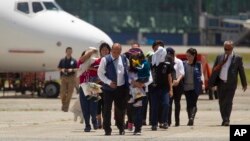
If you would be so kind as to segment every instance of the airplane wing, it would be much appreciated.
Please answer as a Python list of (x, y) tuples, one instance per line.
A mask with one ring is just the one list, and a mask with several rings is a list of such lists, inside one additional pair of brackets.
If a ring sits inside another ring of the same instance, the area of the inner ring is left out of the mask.
[(230, 19), (225, 19), (222, 21), (228, 23), (232, 24), (236, 24), (243, 25), (245, 28), (250, 29), (250, 19), (246, 20), (231, 19)]
[(224, 19), (223, 22), (234, 24), (238, 24), (245, 25), (243, 24), (247, 21), (244, 20), (232, 19), (231, 19)]

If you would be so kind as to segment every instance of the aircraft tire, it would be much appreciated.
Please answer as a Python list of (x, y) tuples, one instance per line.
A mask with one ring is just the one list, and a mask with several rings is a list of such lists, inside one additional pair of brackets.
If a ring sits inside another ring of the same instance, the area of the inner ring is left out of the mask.
[(44, 93), (45, 97), (50, 98), (57, 98), (59, 96), (60, 90), (60, 85), (56, 82), (55, 82), (49, 81), (51, 82), (46, 82), (44, 89)]

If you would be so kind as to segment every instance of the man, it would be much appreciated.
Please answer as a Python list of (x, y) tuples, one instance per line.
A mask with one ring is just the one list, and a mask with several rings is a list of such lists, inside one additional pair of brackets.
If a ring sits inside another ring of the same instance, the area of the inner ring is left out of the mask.
[(183, 62), (175, 56), (175, 50), (173, 48), (169, 47), (165, 50), (167, 50), (167, 54), (171, 56), (171, 57), (174, 61), (175, 78), (172, 74), (173, 80), (173, 97), (170, 98), (170, 103), (169, 110), (168, 121), (169, 127), (171, 124), (172, 106), (174, 100), (175, 106), (175, 126), (179, 126), (180, 124), (180, 112), (181, 104), (180, 106), (181, 95), (183, 94), (184, 90), (183, 86), (184, 86), (183, 82), (183, 78), (185, 74), (184, 69)]
[(72, 49), (71, 47), (67, 47), (66, 50), (66, 57), (62, 58), (59, 63), (58, 68), (60, 70), (61, 80), (61, 88), (60, 92), (61, 92), (60, 96), (62, 104), (62, 106), (61, 110), (65, 112), (68, 112), (70, 101), (72, 97), (73, 91), (75, 87), (75, 73), (77, 69), (77, 61), (73, 58), (72, 57)]
[(169, 103), (169, 99), (171, 95), (172, 97), (172, 78), (171, 73), (173, 69), (172, 68), (171, 61), (167, 60), (166, 58), (167, 54), (166, 49), (163, 48), (163, 44), (164, 45), (162, 41), (155, 41), (152, 46), (152, 47), (155, 52), (152, 57), (152, 72), (153, 80), (151, 93), (151, 108), (152, 106), (151, 121), (152, 127), (150, 128), (154, 131), (156, 131), (158, 122), (161, 124), (159, 128), (167, 129), (168, 127), (168, 119)]
[(224, 42), (224, 54), (218, 55), (215, 61), (213, 69), (213, 73), (218, 75), (218, 81), (217, 86), (219, 102), (220, 111), (222, 119), (223, 120), (221, 125), (224, 126), (229, 126), (230, 122), (230, 117), (232, 109), (233, 100), (234, 94), (235, 96), (235, 91), (237, 87), (237, 83), (238, 73), (239, 73), (243, 90), (244, 91), (246, 91), (247, 87), (247, 83), (243, 65), (242, 59), (243, 58), (233, 52), (233, 42), (229, 40)]
[(112, 130), (111, 127), (111, 116), (112, 104), (114, 100), (115, 108), (115, 114), (116, 124), (119, 130), (119, 135), (123, 135), (125, 134), (124, 127), (124, 118), (126, 109), (128, 92), (128, 61), (125, 56), (122, 56), (121, 53), (122, 49), (120, 44), (118, 43), (114, 43), (111, 50), (111, 54), (106, 56), (101, 59), (100, 65), (98, 69), (98, 75), (100, 79), (104, 84), (103, 83), (104, 103), (104, 112), (103, 123), (103, 127), (105, 131), (105, 135), (111, 135)]

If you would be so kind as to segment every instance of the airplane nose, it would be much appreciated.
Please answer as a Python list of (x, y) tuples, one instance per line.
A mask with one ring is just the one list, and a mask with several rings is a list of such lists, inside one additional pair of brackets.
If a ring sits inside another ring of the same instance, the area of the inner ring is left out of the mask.
[(89, 28), (87, 28), (88, 31), (87, 32), (90, 40), (94, 41), (92, 42), (99, 41), (100, 41), (99, 44), (103, 43), (101, 42), (105, 42), (108, 43), (111, 47), (113, 43), (113, 42), (111, 38), (104, 32), (96, 27), (87, 23), (85, 24), (88, 24)]
[[(43, 30), (40, 31), (43, 33), (50, 33), (50, 35), (48, 36), (54, 35), (56, 40), (60, 43), (60, 46), (70, 46), (79, 48), (92, 46), (97, 47), (103, 42), (105, 42), (112, 46), (113, 42), (111, 38), (105, 33), (100, 29), (72, 15), (64, 11), (51, 11), (49, 12), (45, 12), (41, 18), (40, 16), (40, 19), (44, 19), (50, 17), (49, 19), (54, 19), (49, 22), (42, 22), (45, 24)], [(39, 18), (39, 16), (36, 17)]]
[(72, 20), (72, 27), (76, 27), (75, 30), (71, 30), (71, 31), (75, 32), (71, 34), (78, 35), (84, 42), (88, 42), (89, 44), (90, 45), (98, 47), (101, 43), (105, 42), (109, 44), (111, 47), (113, 44), (113, 42), (111, 38), (105, 33), (100, 29), (82, 20), (75, 18), (76, 19)]

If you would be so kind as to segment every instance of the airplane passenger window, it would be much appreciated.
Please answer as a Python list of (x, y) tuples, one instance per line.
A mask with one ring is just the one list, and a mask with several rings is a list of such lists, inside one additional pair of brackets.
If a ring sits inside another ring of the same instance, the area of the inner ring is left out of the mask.
[(58, 10), (58, 9), (55, 5), (54, 3), (50, 2), (43, 2), (43, 3), (45, 6), (47, 10)]
[(29, 7), (27, 2), (21, 2), (17, 3), (17, 10), (18, 10), (24, 13), (29, 14)]
[(33, 13), (34, 12), (35, 13), (39, 12), (43, 10), (43, 8), (40, 2), (32, 2)]

